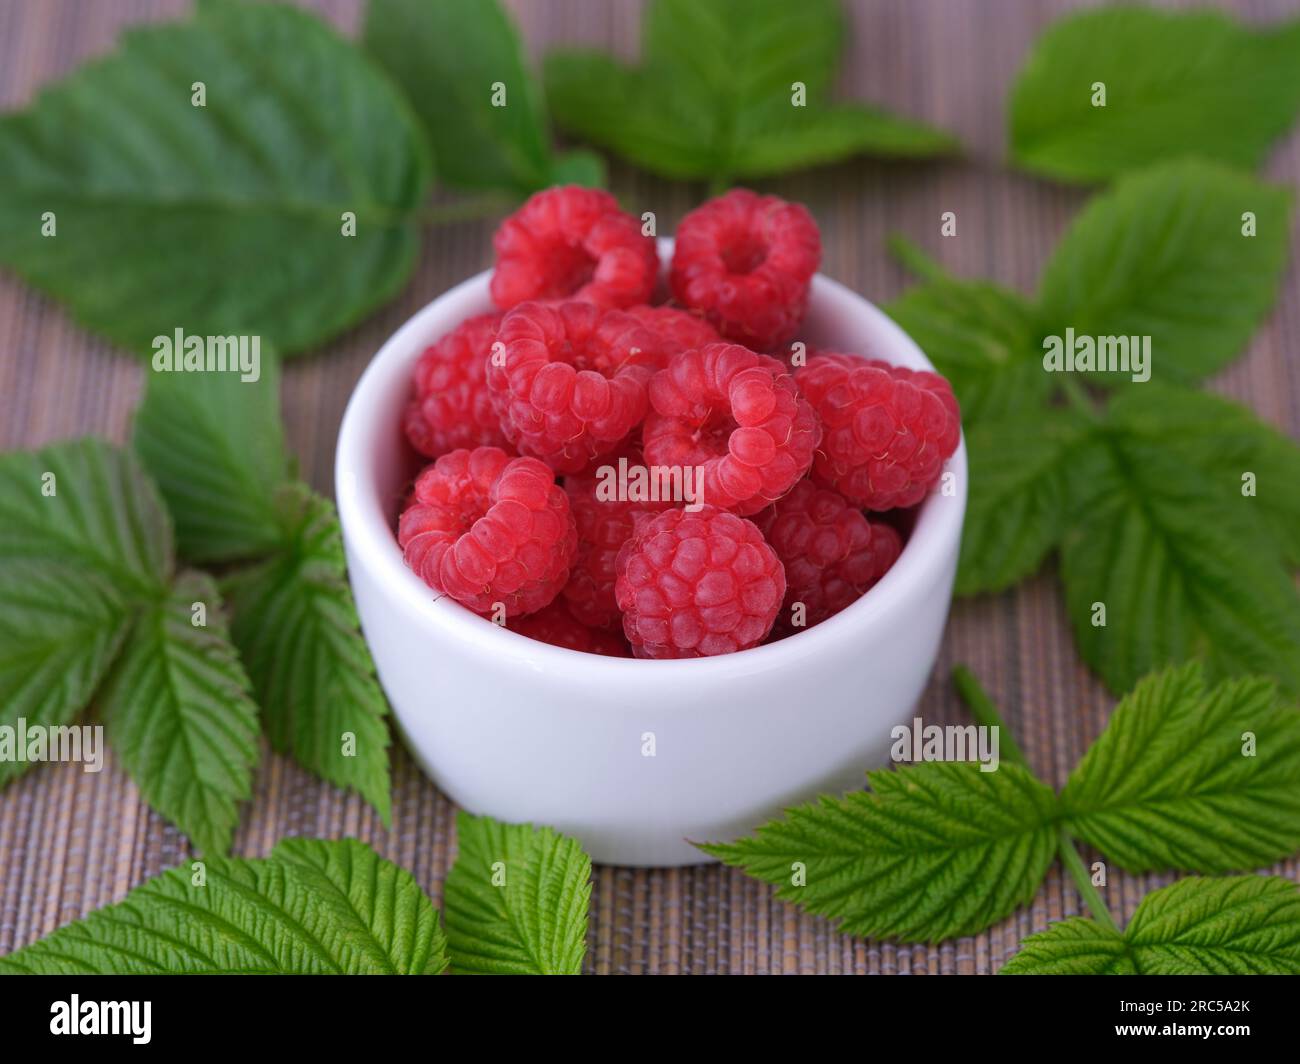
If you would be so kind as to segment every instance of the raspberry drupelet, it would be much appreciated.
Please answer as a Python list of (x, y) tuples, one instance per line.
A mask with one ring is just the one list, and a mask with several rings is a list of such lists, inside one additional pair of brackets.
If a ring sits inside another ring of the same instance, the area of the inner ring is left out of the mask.
[(413, 376), (413, 396), (404, 410), (403, 427), (408, 441), (423, 455), (434, 458), (455, 449), (494, 446), (510, 449), (486, 382), (487, 363), (502, 317), (498, 312), (471, 317), (425, 350), (417, 361)]
[[(753, 519), (784, 565), (787, 587), (780, 617), (775, 627), (779, 634), (788, 634), (817, 624), (844, 609), (877, 583), (901, 554), (902, 542), (895, 528), (882, 522), (869, 522), (860, 510), (838, 493), (804, 480), (779, 501)], [(803, 608), (796, 624), (793, 609), (800, 604)]]
[(623, 615), (624, 631), (637, 658), (683, 658), (726, 654), (755, 646), (766, 637), (778, 615), (786, 584), (782, 563), (753, 522), (708, 505), (696, 513), (674, 508), (652, 517), (639, 517), (635, 534), (619, 552), (616, 598)]
[(630, 650), (620, 632), (588, 626), (575, 618), (562, 600), (558, 599), (539, 611), (518, 618), (509, 625), (510, 630), (527, 637), (571, 650), (613, 657), (630, 657)]
[(743, 515), (756, 513), (788, 491), (808, 472), (822, 432), (814, 412), (781, 362), (735, 344), (717, 343), (676, 355), (649, 383), (651, 410), (642, 429), (643, 451), (649, 465), (701, 469), (704, 502)]
[(408, 566), (430, 586), (482, 615), (491, 615), (500, 603), (506, 618), (531, 613), (551, 603), (566, 582), (577, 543), (577, 533), (566, 495), (555, 483), (552, 471), (535, 458), (513, 458), (497, 447), (481, 447), (474, 450), (459, 449), (441, 457), (417, 476), (411, 500), (399, 519), (398, 540)]
[(552, 306), (534, 302), (521, 304), (505, 316), (498, 333), (496, 353), (488, 359), (487, 380), (507, 439), (523, 454), (539, 457), (559, 473), (580, 472), (594, 459), (614, 451), (641, 422), (647, 409), (647, 382), (663, 361), (659, 340), (634, 317), (623, 312), (572, 301)]
[(531, 300), (579, 299), (615, 308), (649, 302), (658, 273), (658, 257), (654, 238), (642, 234), (639, 220), (621, 210), (615, 198), (606, 191), (565, 185), (537, 192), (501, 224), (493, 239), (497, 260), (491, 283), (491, 298), (503, 310)]
[(702, 312), (724, 337), (764, 352), (792, 339), (806, 313), (810, 283), (821, 262), (821, 242), (816, 223), (804, 206), (737, 188), (694, 209), (685, 216), (678, 227), (669, 281), (674, 298), (685, 306)]
[(660, 339), (664, 354), (669, 357), (686, 350), (700, 348), (710, 343), (720, 342), (721, 336), (701, 315), (670, 306), (644, 306), (628, 307), (628, 311)]
[(827, 353), (816, 356), (794, 374), (800, 390), (816, 411), (823, 425), (823, 439), (813, 465), (812, 478), (818, 483), (835, 489), (855, 504), (876, 512), (918, 504), (941, 477), (943, 463), (954, 453), (960, 438), (960, 408), (945, 378), (847, 354)]
[[(674, 502), (609, 498), (600, 489), (598, 470), (592, 469), (583, 473), (565, 476), (564, 487), (576, 524), (579, 540), (569, 578), (562, 593), (571, 613), (579, 622), (596, 627), (607, 627), (619, 624), (620, 615), (615, 596), (616, 560), (620, 549), (633, 533), (635, 515), (654, 514), (672, 506)], [(632, 466), (645, 466), (639, 448), (630, 447), (619, 453)], [(616, 463), (618, 459), (611, 455), (606, 461)]]

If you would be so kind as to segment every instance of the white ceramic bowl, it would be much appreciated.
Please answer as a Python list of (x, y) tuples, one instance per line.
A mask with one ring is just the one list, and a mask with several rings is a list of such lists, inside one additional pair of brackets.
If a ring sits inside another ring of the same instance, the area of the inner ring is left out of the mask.
[[(732, 840), (793, 804), (862, 786), (864, 771), (887, 761), (892, 727), (909, 719), (935, 660), (950, 602), (966, 499), (966, 456), (963, 442), (945, 468), (955, 474), (953, 494), (932, 493), (922, 506), (904, 550), (889, 574), (855, 604), (820, 625), (771, 645), (715, 658), (661, 661), (610, 658), (569, 651), (515, 634), (432, 592), (404, 563), (393, 529), (401, 497), (418, 465), (405, 446), (399, 425), (414, 363), (423, 348), (466, 318), (490, 309), (487, 272), (452, 289), (423, 308), (384, 344), (356, 386), (342, 422), (337, 451), (336, 490), (349, 570), (363, 629), (395, 716), (416, 760), (445, 793), (468, 810), (512, 822), (546, 824), (577, 837), (597, 862), (645, 866), (684, 865), (706, 859), (688, 842)], [(933, 368), (910, 338), (881, 311), (842, 285), (818, 275), (813, 284), (805, 342), (861, 353), (920, 370)], [(671, 242), (661, 241), (662, 260), (670, 259)]]

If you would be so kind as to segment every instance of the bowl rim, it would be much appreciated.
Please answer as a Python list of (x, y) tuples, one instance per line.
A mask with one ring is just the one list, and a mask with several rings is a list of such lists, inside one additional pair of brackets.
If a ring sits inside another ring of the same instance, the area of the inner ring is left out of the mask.
[[(943, 470), (956, 473), (954, 494), (946, 497), (932, 490), (917, 510), (915, 520), (898, 560), (878, 583), (844, 610), (812, 627), (775, 642), (726, 655), (679, 659), (618, 658), (573, 650), (538, 641), (479, 616), (447, 596), (435, 594), (405, 563), (363, 450), (373, 441), (378, 400), (397, 374), (407, 378), (418, 354), (451, 327), (432, 324), (451, 306), (478, 298), (486, 305), (490, 268), (447, 289), (406, 320), (379, 348), (356, 383), (345, 409), (337, 439), (335, 471), (337, 507), (344, 538), (351, 551), (366, 558), (385, 594), (394, 597), (427, 628), (458, 644), (458, 650), (491, 659), (494, 669), (515, 663), (540, 672), (571, 671), (580, 666), (589, 679), (671, 683), (717, 683), (756, 672), (779, 669), (850, 644), (864, 645), (872, 629), (886, 624), (913, 597), (929, 588), (928, 576), (958, 549), (965, 511), (968, 486), (964, 432)], [(889, 342), (871, 351), (871, 356), (919, 370), (935, 371), (923, 352), (904, 330), (866, 298), (820, 273), (813, 278), (810, 309), (829, 302), (870, 322), (872, 332), (886, 336)]]

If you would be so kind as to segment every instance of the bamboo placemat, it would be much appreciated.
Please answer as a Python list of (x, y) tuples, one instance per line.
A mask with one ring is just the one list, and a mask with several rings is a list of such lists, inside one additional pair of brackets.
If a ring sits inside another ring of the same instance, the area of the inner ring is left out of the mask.
[[(929, 246), (952, 271), (1029, 289), (1055, 240), (1087, 196), (1003, 168), (1005, 95), (1026, 48), (1053, 18), (1078, 4), (1063, 0), (859, 0), (842, 68), (841, 92), (955, 130), (969, 150), (962, 162), (919, 165), (856, 161), (765, 184), (772, 192), (809, 203), (824, 229), (825, 272), (879, 302), (897, 296), (907, 280), (883, 250), (886, 236), (898, 230)], [(769, 888), (730, 869), (706, 866), (677, 870), (596, 869), (587, 968), (597, 973), (984, 973), (996, 970), (1025, 936), (1081, 909), (1073, 889), (1054, 870), (1033, 904), (984, 934), (934, 947), (899, 947), (842, 936), (825, 921), (773, 900)], [(110, 755), (102, 774), (83, 774), (76, 765), (41, 766), (0, 792), (0, 955), (122, 896), (134, 885), (187, 857), (184, 837), (148, 809)], [(1080, 661), (1072, 645), (1061, 596), (1048, 574), (1004, 594), (955, 603), (936, 671), (917, 712), (937, 724), (965, 720), (945, 676), (956, 662), (969, 663), (1001, 704), (1036, 770), (1058, 787), (1105, 721), (1113, 700)], [(73, 324), (61, 309), (10, 276), (0, 276), (0, 449), (25, 448), (89, 432), (124, 442), (143, 381), (139, 363)], [(357, 836), (411, 871), (436, 902), (455, 850), (454, 809), (398, 747), (394, 754), (393, 830), (385, 831), (363, 801), (336, 791), (282, 757), (266, 755), (234, 845), (237, 855), (262, 856), (284, 835)], [(490, 264), (491, 222), (455, 224), (429, 231), (415, 276), (396, 301), (313, 356), (289, 363), (282, 382), (288, 437), (309, 482), (329, 493), (336, 431), (349, 391), (378, 346), (407, 316), (450, 285)], [(0, 0), (0, 109), (24, 107), (39, 87), (108, 49), (122, 25), (185, 14), (184, 0)], [(1294, 258), (1278, 308), (1252, 341), (1249, 353), (1214, 384), (1293, 436), (1300, 436), (1300, 293)], [(636, 0), (513, 0), (512, 5), (534, 55), (558, 43), (580, 42), (636, 55), (640, 5)], [(636, 213), (653, 208), (666, 228), (703, 196), (703, 188), (663, 182), (615, 164), (612, 188)], [(1128, 917), (1143, 893), (1166, 880), (1115, 873), (1106, 896)], [(1300, 139), (1293, 135), (1276, 151), (1266, 175), (1295, 186), (1300, 178)], [(1297, 14), (1296, 0), (1236, 0), (1228, 6), (1252, 21)], [(320, 0), (311, 4), (350, 34), (359, 25), (359, 0)], [(958, 215), (958, 236), (939, 241), (940, 214)], [(1276, 870), (1296, 880), (1300, 865), (1292, 859)]]

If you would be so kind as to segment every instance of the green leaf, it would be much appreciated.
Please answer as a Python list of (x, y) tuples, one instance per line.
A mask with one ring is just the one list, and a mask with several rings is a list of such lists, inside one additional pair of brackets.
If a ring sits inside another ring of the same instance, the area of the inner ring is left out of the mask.
[(966, 431), (971, 487), (962, 538), (957, 594), (1003, 590), (1036, 571), (1048, 553), (1060, 542), (1069, 526), (1070, 483), (1078, 449), (1087, 445), (1091, 435), (1090, 423), (1070, 409), (1042, 409), (1004, 420), (978, 421)]
[(694, 111), (692, 104), (669, 87), (656, 103), (655, 88), (650, 77), (640, 70), (634, 70), (599, 52), (574, 51), (548, 54), (543, 64), (547, 98), (557, 125), (576, 136), (603, 147), (646, 170), (672, 179), (696, 179), (712, 176), (713, 154), (706, 144), (707, 132), (702, 126), (702, 116)]
[[(1252, 170), (1261, 164), (1271, 143), (1288, 129), (1300, 108), (1300, 21), (1257, 31), (1214, 11), (1165, 12), (1139, 7), (1111, 7), (1070, 15), (1051, 26), (1035, 46), (1019, 76), (1010, 98), (1010, 138), (1013, 158), (1027, 169), (1067, 181), (1104, 181), (1133, 169), (1177, 157), (1197, 156)], [(1106, 106), (1093, 106), (1094, 85), (1105, 84)]]
[(1247, 975), (1300, 973), (1300, 896), (1294, 884), (1280, 877), (1237, 876), (1212, 879), (1191, 876), (1144, 897), (1123, 937), (1089, 919), (1071, 918), (1026, 939), (1020, 952), (1002, 968), (1000, 974), (1040, 974)]
[[(1115, 692), (1127, 690), (1143, 675), (1167, 664), (1204, 656), (1213, 675), (1250, 674), (1274, 676), (1290, 694), (1300, 691), (1300, 604), (1291, 575), (1278, 558), (1274, 542), (1248, 514), (1223, 504), (1214, 484), (1181, 453), (1177, 438), (1147, 439), (1113, 426), (1097, 435), (1098, 445), (1083, 450), (1075, 466), (1073, 512), (1060, 554), (1067, 603), (1081, 654)], [(1105, 624), (1099, 624), (1098, 604), (1105, 606)]]
[(736, 144), (732, 162), (734, 173), (749, 178), (769, 176), (796, 169), (811, 168), (861, 154), (902, 158), (925, 158), (955, 153), (959, 146), (953, 136), (924, 124), (888, 114), (878, 108), (856, 105), (812, 105), (793, 109), (786, 101), (777, 108), (769, 108), (770, 120), (759, 121), (756, 114), (747, 116), (748, 133)]
[(104, 578), (55, 563), (12, 564), (0, 559), (0, 727), (15, 729), (14, 750), (0, 758), (0, 787), (39, 762), (27, 761), (16, 737), (21, 723), (51, 727), (69, 724), (89, 702), (119, 650), (131, 624), (131, 608)]
[(135, 457), (99, 440), (88, 438), (55, 445), (33, 452), (12, 452), (0, 455), (0, 564), (6, 572), (23, 565), (58, 566), (99, 576), (124, 596), (153, 597), (168, 584), (173, 563), (170, 525), (155, 488)]
[(1055, 795), (1023, 768), (1004, 761), (990, 774), (972, 762), (932, 762), (867, 775), (874, 793), (854, 792), (839, 798), (824, 797), (758, 829), (754, 836), (732, 843), (701, 846), (708, 853), (778, 887), (777, 895), (814, 913), (840, 919), (844, 933), (912, 942), (932, 942), (982, 931), (1033, 898), (1056, 852)]
[(275, 548), (282, 539), (275, 502), (275, 491), (287, 478), (290, 465), (282, 433), (279, 398), (279, 371), (275, 357), (266, 351), (257, 381), (244, 381), (238, 372), (154, 372), (147, 375), (145, 398), (135, 417), (133, 446), (160, 486), (174, 521), (179, 550), (186, 559), (197, 562), (225, 561), (264, 554)]
[(147, 802), (182, 829), (204, 853), (225, 853), (238, 820), (238, 804), (251, 796), (252, 774), (258, 758), (258, 710), (249, 696), (249, 683), (229, 638), (217, 588), (208, 575), (188, 570), (179, 574), (168, 597), (147, 608), (140, 616), (102, 692), (102, 709), (110, 742)]
[[(65, 301), (85, 325), (132, 349), (147, 350), (157, 335), (259, 335), (283, 352), (295, 352), (331, 337), (395, 294), (413, 267), (419, 237), (413, 213), (425, 196), (431, 173), (422, 136), (404, 101), (384, 75), (322, 21), (289, 6), (228, 2), (203, 4), (191, 22), (153, 25), (127, 32), (118, 51), (43, 92), (29, 110), (0, 118), (0, 173), (5, 174), (5, 194), (0, 199), (0, 260), (41, 289)], [(356, 236), (343, 236), (343, 213), (356, 215)], [(195, 82), (204, 82), (207, 106), (192, 105)], [(46, 212), (53, 213), (57, 236), (42, 235)]]
[(1132, 975), (1138, 972), (1123, 936), (1089, 918), (1073, 917), (1051, 925), (1046, 931), (1032, 935), (1025, 939), (1019, 952), (1000, 969), (1000, 975)]
[(965, 427), (979, 422), (1029, 413), (1046, 401), (1050, 390), (1049, 376), (1044, 371), (1033, 307), (1015, 292), (988, 283), (940, 279), (911, 287), (885, 308), (888, 314), (910, 334), (939, 371), (949, 379), (960, 402)]
[[(720, 182), (735, 177), (757, 177), (838, 160), (859, 152), (903, 156), (945, 155), (956, 146), (951, 136), (872, 108), (828, 103), (844, 25), (837, 0), (810, 0), (795, 7), (778, 0), (655, 0), (646, 11), (643, 64), (633, 69), (591, 50), (548, 55), (545, 65), (547, 95), (558, 123), (569, 131), (608, 148), (648, 170), (673, 178), (710, 178)], [(803, 103), (794, 105), (795, 84), (803, 85)]]
[(1300, 445), (1259, 420), (1250, 410), (1222, 397), (1204, 392), (1153, 385), (1118, 393), (1108, 407), (1108, 419), (1127, 434), (1156, 446), (1169, 445), (1180, 458), (1203, 472), (1218, 504), (1257, 521), (1266, 535), (1276, 543), (1278, 555), (1290, 565), (1300, 567)]
[(61, 974), (438, 974), (447, 967), (446, 944), (435, 909), (409, 873), (382, 858), (360, 841), (283, 840), (268, 859), (206, 859), (201, 875), (187, 866), (170, 870), (133, 890), (122, 902), (97, 911), (0, 960), (0, 973)]
[[(0, 726), (68, 724), (87, 706), (124, 641), (139, 603), (161, 594), (172, 569), (171, 532), (158, 494), (134, 456), (91, 438), (32, 451), (0, 454)], [(34, 762), (0, 759), (0, 785), (19, 775)]]
[(584, 187), (601, 188), (606, 186), (608, 177), (606, 167), (602, 157), (595, 153), (584, 149), (577, 149), (557, 154), (553, 159), (548, 183), (552, 185), (579, 185)]
[[(1069, 327), (1079, 336), (1151, 337), (1151, 377), (1165, 383), (1186, 383), (1214, 373), (1238, 354), (1273, 303), (1285, 263), (1289, 228), (1290, 194), (1240, 173), (1206, 163), (1184, 162), (1152, 169), (1124, 179), (1111, 191), (1092, 200), (1059, 243), (1040, 280), (1041, 319), (1060, 335)], [(1092, 374), (1095, 383), (1128, 383), (1130, 375)], [(1243, 214), (1253, 213), (1258, 235), (1243, 236)]]
[(1300, 895), (1294, 883), (1280, 877), (1238, 876), (1213, 879), (1190, 877), (1144, 897), (1125, 933), (1139, 971), (1145, 974), (1300, 974)]
[(586, 942), (591, 869), (591, 861), (575, 840), (544, 827), (504, 824), (487, 817), (477, 818), (462, 812), (457, 815), (458, 857), (446, 880), (443, 898), (453, 969), (464, 974), (581, 974)]
[[(1300, 711), (1280, 704), (1273, 683), (1253, 678), (1206, 686), (1201, 665), (1195, 662), (1146, 678), (1118, 704), (1106, 729), (1074, 770), (1060, 798), (1071, 832), (1128, 871), (1143, 872), (1173, 869), (1211, 873), (1265, 866), (1300, 850)], [(1254, 749), (1245, 747), (1246, 732), (1253, 736)]]
[[(369, 0), (363, 34), (365, 46), (407, 94), (432, 144), (441, 180), (463, 189), (494, 189), (522, 195), (551, 184), (555, 176), (542, 97), (525, 62), (518, 34), (496, 0)], [(588, 184), (595, 173), (587, 163), (580, 172)], [(577, 163), (571, 160), (560, 169), (565, 177)], [(494, 93), (504, 92), (504, 103), (494, 103)]]
[(302, 765), (338, 786), (354, 788), (374, 806), (386, 825), (390, 816), (387, 703), (378, 685), (347, 581), (338, 520), (332, 504), (298, 484), (282, 492), (278, 503), (285, 532), (282, 548), (267, 561), (231, 574), (223, 586), (234, 613), (232, 631), (262, 707), (265, 730), (274, 749), (291, 755)]

